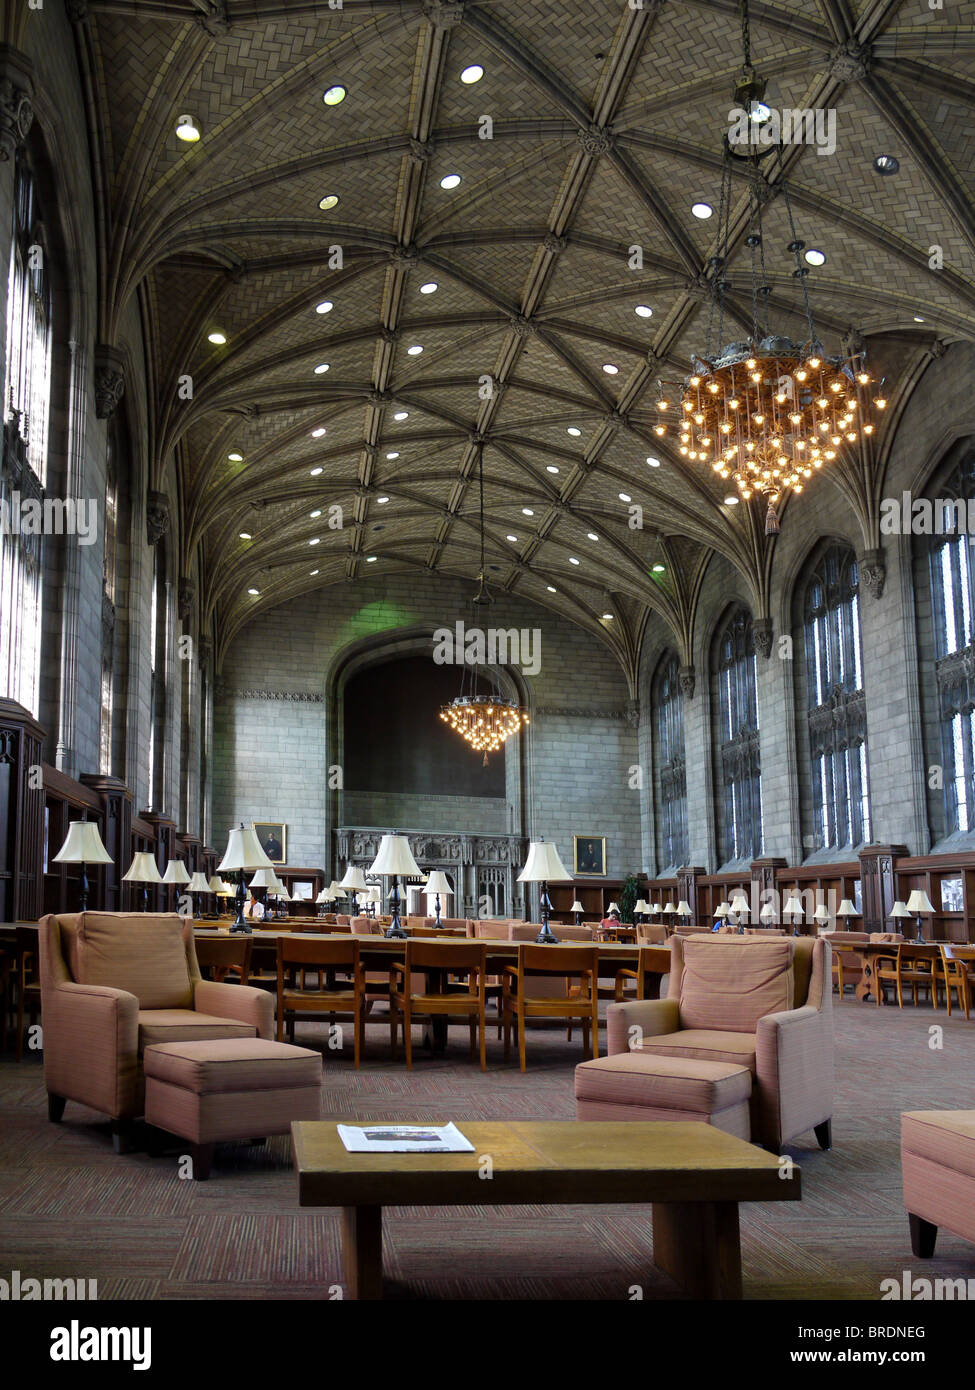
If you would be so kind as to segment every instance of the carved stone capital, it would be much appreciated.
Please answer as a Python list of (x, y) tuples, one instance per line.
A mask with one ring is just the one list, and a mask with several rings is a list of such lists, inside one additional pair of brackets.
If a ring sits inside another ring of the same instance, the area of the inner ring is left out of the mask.
[(423, 141), (411, 136), (408, 149), (410, 160), (417, 164), (422, 164), (428, 161), (433, 155), (435, 151), (435, 142), (430, 139)]
[(663, 366), (665, 361), (664, 357), (656, 352), (653, 348), (649, 348), (646, 353), (646, 362), (651, 369), (659, 368)]
[(881, 598), (884, 590), (886, 578), (886, 560), (883, 550), (878, 548), (864, 552), (858, 564), (860, 582), (863, 588), (870, 594), (871, 598), (877, 600)]
[(640, 714), (640, 705), (638, 699), (629, 699), (625, 702), (624, 709), (624, 722), (631, 728), (637, 728), (639, 724)]
[(462, 22), (464, 13), (464, 5), (463, 0), (424, 0), (423, 7), (424, 16), (431, 25), (437, 29), (446, 30), (452, 29)]
[(610, 152), (613, 147), (614, 139), (612, 132), (603, 127), (591, 123), (588, 128), (579, 130), (578, 138), (584, 152), (591, 157), (598, 157)]
[(212, 661), (213, 655), (213, 643), (210, 638), (201, 636), (198, 640), (197, 644), (199, 659), (199, 663), (201, 667), (208, 667)]
[(5, 162), (11, 159), (26, 139), (33, 121), (33, 69), (28, 57), (3, 43), (0, 47), (0, 160)]
[(196, 600), (196, 587), (192, 580), (181, 578), (178, 585), (178, 612), (180, 620), (187, 623), (192, 616)]
[(544, 250), (552, 254), (558, 254), (565, 250), (569, 240), (565, 236), (561, 236), (550, 232), (545, 235), (542, 243)]
[(103, 590), (102, 599), (102, 622), (103, 644), (106, 648), (111, 649), (116, 622), (116, 608), (107, 595)]
[(872, 52), (870, 44), (861, 44), (851, 36), (833, 50), (830, 57), (829, 71), (831, 76), (845, 82), (861, 80), (869, 74), (872, 64)]
[(100, 419), (108, 419), (113, 415), (123, 396), (125, 387), (124, 367), (125, 363), (123, 354), (116, 347), (97, 343), (94, 354), (95, 392), (96, 416)]
[(390, 404), (393, 398), (392, 391), (376, 389), (369, 393), (368, 399), (370, 403), (376, 406), (384, 406)]
[(773, 626), (771, 618), (760, 618), (753, 621), (753, 639), (756, 652), (765, 659), (770, 658), (773, 640)]
[(399, 341), (401, 335), (399, 330), (385, 326), (380, 329), (380, 335), (382, 342), (389, 345), (393, 345)]
[(520, 338), (526, 338), (531, 336), (537, 332), (537, 325), (534, 319), (521, 313), (510, 315), (509, 321), (512, 329)]
[(419, 253), (414, 243), (394, 247), (390, 253), (390, 261), (396, 268), (407, 270), (415, 268), (419, 261)]
[(938, 360), (944, 356), (948, 348), (948, 344), (939, 339), (935, 339), (928, 345), (928, 352), (933, 359)]
[(87, 0), (66, 0), (66, 11), (69, 19), (75, 23), (82, 23), (86, 21), (89, 13)]
[(856, 326), (849, 326), (843, 339), (843, 349), (848, 357), (860, 356), (866, 352), (866, 342), (861, 330)]
[(150, 490), (147, 495), (146, 506), (146, 522), (148, 542), (150, 546), (155, 546), (169, 529), (171, 522), (169, 500), (165, 493)]
[(231, 28), (225, 0), (196, 0), (205, 11), (197, 16), (197, 22), (206, 33), (214, 38), (223, 37), (229, 34)]
[(694, 698), (696, 683), (696, 673), (693, 665), (688, 665), (679, 667), (678, 674), (679, 685), (683, 697), (687, 699)]

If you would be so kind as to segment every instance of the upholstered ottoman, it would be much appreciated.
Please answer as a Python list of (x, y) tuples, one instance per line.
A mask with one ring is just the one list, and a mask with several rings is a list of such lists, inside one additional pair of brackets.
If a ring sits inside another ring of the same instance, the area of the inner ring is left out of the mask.
[(744, 1140), (750, 1140), (750, 1119), (751, 1071), (746, 1067), (733, 1063), (663, 1056), (635, 1051), (598, 1058), (577, 1065), (575, 1072), (576, 1115), (578, 1120), (673, 1120), (706, 1122)]
[(237, 1038), (152, 1045), (145, 1050), (145, 1119), (151, 1126), (191, 1142), (195, 1178), (207, 1179), (216, 1142), (289, 1132), (292, 1120), (320, 1120), (322, 1108), (322, 1060), (319, 1052), (258, 1038)]
[(904, 1201), (908, 1213), (913, 1254), (922, 1258), (933, 1256), (938, 1227), (943, 1227), (969, 1241), (975, 1241), (975, 1110), (906, 1112), (901, 1115), (901, 1154)]

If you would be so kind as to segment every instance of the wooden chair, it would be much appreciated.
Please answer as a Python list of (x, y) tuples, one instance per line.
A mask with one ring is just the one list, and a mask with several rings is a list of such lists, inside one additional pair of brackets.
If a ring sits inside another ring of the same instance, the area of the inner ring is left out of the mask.
[(249, 983), (251, 972), (252, 938), (245, 935), (230, 937), (197, 937), (194, 944), (198, 963), (204, 977), (223, 983), (230, 974), (234, 983)]
[(911, 987), (913, 1005), (918, 1006), (918, 988), (929, 988), (933, 1007), (937, 1009), (937, 975), (934, 968), (935, 960), (929, 948), (912, 943), (899, 943), (891, 954), (884, 953), (874, 956), (874, 979), (876, 987), (874, 992), (878, 1006), (882, 1003), (885, 985), (890, 984), (896, 987), (898, 1007), (903, 1008), (903, 987), (906, 983)]
[(25, 1009), (32, 1026), (41, 1010), (41, 994), (37, 960), (38, 948), (38, 933), (34, 928), (18, 926), (15, 935), (12, 979), (15, 992), (16, 1020), (16, 1061), (21, 1061), (23, 1053)]
[(952, 1006), (952, 989), (957, 992), (959, 1007), (964, 1007), (966, 1020), (970, 1018), (972, 989), (975, 984), (975, 972), (972, 968), (972, 964), (975, 960), (975, 946), (953, 945), (944, 944), (939, 946), (941, 973), (941, 979), (945, 989), (947, 1012), (950, 1018)]
[[(584, 1050), (589, 1053), (589, 1034), (592, 1029), (592, 1057), (598, 1057), (598, 949), (590, 946), (551, 946), (519, 943), (517, 966), (505, 965), (503, 973), (503, 1005), (505, 1060), (509, 1061), (512, 1020), (517, 1023), (520, 1069), (526, 1071), (526, 1037), (525, 1026), (527, 1018), (582, 1019)], [(565, 996), (533, 996), (528, 992), (533, 978), (564, 978), (566, 990)]]
[[(486, 947), (480, 942), (434, 946), (421, 938), (408, 941), (403, 962), (393, 960), (390, 994), (390, 1024), (393, 1055), (396, 1056), (399, 1024), (402, 1020), (407, 1069), (412, 1069), (412, 1023), (416, 1017), (453, 1016), (469, 1019), (471, 1060), (475, 1057), (477, 1036), (480, 1040), (480, 1070), (486, 1071), (485, 1039), (486, 1035)], [(436, 971), (440, 977), (437, 989), (415, 992), (413, 985), (413, 975), (423, 971)], [(451, 989), (445, 980), (447, 975), (467, 977), (467, 989)]]
[[(300, 1013), (352, 1016), (354, 1030), (354, 1065), (358, 1069), (364, 1036), (365, 1010), (365, 978), (359, 967), (359, 941), (351, 936), (348, 941), (305, 940), (300, 936), (280, 936), (277, 942), (277, 1041), (283, 1041), (286, 1021), (290, 1042), (294, 1041), (295, 1020)], [(302, 990), (296, 979), (296, 974), (307, 970), (320, 971), (319, 988)], [(336, 971), (351, 975), (350, 979), (336, 979)]]
[(435, 938), (445, 939), (456, 938), (467, 939), (467, 930), (463, 928), (445, 927), (440, 928), (421, 926), (408, 926), (403, 928), (407, 933), (408, 937)]
[[(623, 1002), (627, 1000), (658, 999), (662, 974), (659, 967), (662, 961), (669, 967), (669, 949), (665, 946), (654, 946), (642, 949), (639, 953), (637, 969), (622, 968), (618, 970), (616, 980), (615, 1002)], [(635, 981), (635, 991), (626, 991), (625, 986), (627, 981)]]

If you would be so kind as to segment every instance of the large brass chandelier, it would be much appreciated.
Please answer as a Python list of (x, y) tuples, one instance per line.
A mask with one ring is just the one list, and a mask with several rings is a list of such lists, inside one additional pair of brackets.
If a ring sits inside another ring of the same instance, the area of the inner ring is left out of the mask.
[[(779, 532), (778, 505), (787, 492), (799, 494), (813, 475), (875, 431), (870, 406), (882, 411), (886, 405), (882, 382), (877, 386), (866, 368), (864, 351), (828, 356), (818, 336), (807, 287), (808, 267), (801, 262), (805, 243), (798, 236), (785, 180), (764, 177), (760, 163), (772, 154), (781, 161), (782, 145), (774, 142), (746, 143), (743, 151), (725, 135), (716, 253), (707, 261), (711, 301), (705, 353), (692, 358), (693, 373), (676, 387), (661, 386), (655, 433), (679, 436), (679, 453), (693, 463), (709, 466), (722, 480), (733, 479), (743, 501), (757, 495), (767, 500), (766, 535)], [(763, 209), (778, 190), (782, 193), (791, 232), (787, 249), (796, 262), (792, 274), (802, 288), (808, 336), (801, 342), (770, 332), (769, 305), (772, 288), (766, 277)], [(732, 238), (730, 230), (733, 175), (737, 167), (748, 175), (749, 200), (746, 245), (750, 250), (751, 330), (749, 338), (721, 347), (728, 293), (734, 288), (726, 274)], [(741, 2), (744, 65), (735, 85), (734, 101), (759, 124), (772, 114), (762, 101), (766, 85), (751, 66), (747, 0)]]
[[(510, 737), (518, 732), (529, 723), (528, 713), (516, 701), (506, 698), (501, 691), (494, 673), (489, 667), (489, 690), (480, 689), (481, 681), (473, 662), (465, 659), (460, 694), (441, 708), (440, 717), (476, 751), (483, 753), (483, 765), (488, 766), (488, 754), (498, 752)], [(476, 622), (480, 613), (485, 615), (493, 599), (486, 579), (483, 462), (483, 446), (478, 446), (480, 550), (480, 563), (477, 588), (472, 600), (472, 610)]]

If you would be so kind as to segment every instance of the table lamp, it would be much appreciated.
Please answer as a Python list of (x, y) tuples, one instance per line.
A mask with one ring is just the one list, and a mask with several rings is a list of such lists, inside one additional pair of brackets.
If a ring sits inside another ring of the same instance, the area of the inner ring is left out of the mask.
[(677, 915), (684, 921), (693, 916), (693, 912), (689, 904), (686, 900), (679, 900), (676, 910)]
[(828, 908), (823, 904), (818, 904), (813, 914), (813, 919), (820, 925), (820, 932), (825, 929), (826, 924), (830, 921), (830, 914)]
[(319, 915), (320, 917), (325, 915), (330, 904), (335, 901), (336, 896), (331, 887), (322, 889), (316, 899), (316, 903), (319, 907)]
[(729, 915), (734, 915), (739, 934), (744, 934), (744, 924), (742, 919), (748, 916), (750, 912), (748, 901), (742, 892), (733, 894), (729, 907)]
[(376, 917), (381, 904), (382, 899), (381, 888), (377, 885), (370, 885), (367, 891), (367, 904), (369, 916)]
[(722, 900), (717, 906), (713, 914), (716, 921), (713, 931), (718, 933), (729, 913), (729, 904)]
[(583, 906), (579, 900), (575, 899), (570, 909), (574, 916), (575, 924), (580, 926), (584, 911)]
[[(421, 871), (414, 858), (407, 837), (395, 832), (383, 835), (377, 856), (370, 868), (369, 873), (393, 877), (389, 898), (392, 921), (384, 935), (389, 938), (405, 938), (407, 934), (400, 923), (400, 904), (399, 877), (421, 877)], [(361, 887), (368, 888), (363, 877)], [(361, 875), (362, 870), (355, 870)]]
[[(673, 900), (668, 899), (662, 909), (662, 913), (665, 919), (670, 915), (671, 919), (676, 912), (676, 906)], [(666, 925), (673, 925), (672, 922)]]
[(246, 827), (242, 822), (239, 827), (232, 828), (229, 833), (227, 849), (218, 867), (218, 872), (235, 871), (237, 875), (237, 886), (235, 895), (236, 917), (230, 929), (232, 933), (252, 934), (252, 929), (244, 917), (243, 912), (246, 896), (245, 871), (273, 869), (273, 865), (261, 845), (253, 826)]
[(362, 869), (349, 863), (345, 875), (336, 886), (340, 889), (344, 890), (351, 899), (351, 915), (356, 915), (358, 911), (357, 895), (361, 892), (365, 892), (368, 886)]
[(649, 913), (649, 906), (642, 898), (638, 898), (634, 905), (633, 909), (634, 919), (635, 923), (642, 923), (643, 917)]
[(619, 905), (616, 901), (611, 901), (606, 909), (607, 915), (615, 913), (620, 916), (620, 910)]
[(195, 911), (195, 918), (200, 919), (199, 893), (207, 894), (213, 890), (205, 875), (200, 871), (195, 871), (190, 880), (187, 890), (191, 897), (196, 894)]
[(114, 862), (102, 843), (97, 824), (84, 818), (79, 821), (70, 822), (68, 832), (61, 850), (53, 857), (56, 862), (81, 864), (80, 897), (80, 912), (86, 912), (89, 887), (86, 871), (86, 864), (109, 863)]
[(447, 876), (441, 871), (432, 871), (428, 876), (424, 890), (428, 899), (431, 895), (435, 895), (435, 926), (438, 928), (442, 927), (441, 912), (441, 895), (452, 896), (453, 890)]
[(768, 902), (760, 909), (759, 916), (760, 921), (766, 924), (771, 924), (775, 922), (776, 916), (776, 912), (772, 903)]
[(916, 939), (918, 943), (924, 943), (922, 915), (930, 915), (934, 913), (935, 909), (926, 892), (922, 890), (914, 890), (910, 894), (906, 904), (906, 909), (908, 913), (916, 914), (917, 922), (917, 935)]
[[(556, 944), (558, 940), (548, 926), (551, 907), (548, 891), (548, 882), (568, 882), (572, 879), (565, 869), (554, 843), (539, 840), (530, 842), (527, 862), (518, 877), (517, 882), (536, 882), (540, 884), (539, 897), (542, 928), (536, 939), (536, 944)], [(617, 905), (611, 904), (610, 911)]]
[(912, 915), (902, 900), (896, 900), (894, 903), (888, 916), (895, 919), (910, 919)]
[(163, 881), (152, 853), (146, 851), (134, 853), (131, 865), (122, 880), (142, 883), (142, 912), (148, 911), (148, 883), (158, 883)]
[(861, 915), (856, 908), (851, 899), (843, 899), (837, 909), (836, 916), (846, 919), (852, 917)]
[(293, 899), (285, 883), (280, 880), (274, 891), (276, 902), (277, 915), (284, 917), (289, 915), (287, 908), (282, 909), (280, 905), (290, 903)]
[(273, 869), (259, 869), (250, 880), (249, 886), (252, 896), (258, 901), (253, 891), (257, 887), (265, 890), (265, 895), (262, 903), (265, 918), (269, 919), (272, 915), (271, 898), (276, 889), (278, 882), (276, 874)]
[[(170, 859), (167, 863), (166, 869), (161, 880), (165, 884), (181, 886), (190, 883), (190, 876), (183, 861)], [(176, 902), (177, 909), (179, 896), (177, 887)]]

